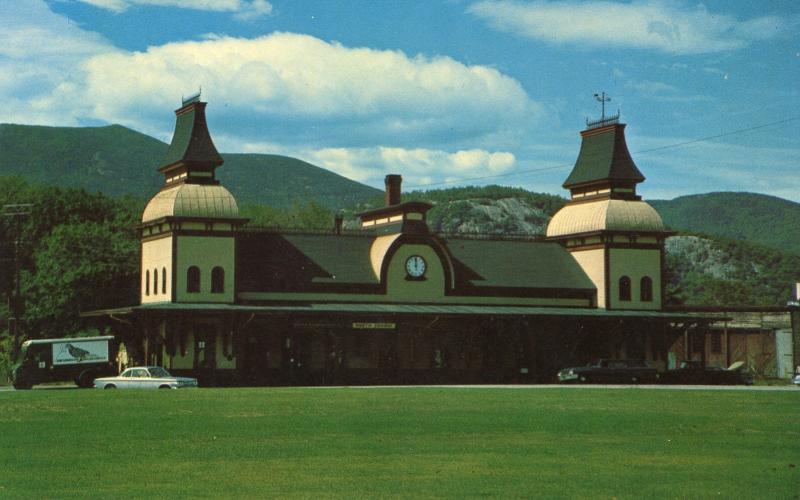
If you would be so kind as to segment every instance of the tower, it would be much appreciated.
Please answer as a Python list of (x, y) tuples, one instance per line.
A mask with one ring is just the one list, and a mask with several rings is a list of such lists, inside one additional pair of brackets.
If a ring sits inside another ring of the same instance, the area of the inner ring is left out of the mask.
[(246, 220), (239, 217), (236, 199), (216, 180), (216, 169), (224, 163), (214, 145), (207, 127), (205, 115), (205, 105), (199, 94), (183, 100), (181, 107), (176, 112), (176, 126), (171, 143), (159, 169), (164, 175), (164, 186), (148, 203), (143, 213), (140, 227), (141, 241), (141, 303), (168, 302), (218, 302), (231, 303), (235, 301), (235, 232)]
[(660, 215), (636, 193), (636, 186), (646, 179), (636, 166), (628, 150), (624, 136), (625, 124), (619, 123), (619, 115), (587, 123), (587, 128), (581, 132), (582, 142), (578, 158), (573, 169), (563, 185), (571, 194), (569, 202), (554, 215), (547, 228), (548, 239), (560, 242), (574, 257), (597, 287), (597, 307), (609, 309), (659, 310), (663, 305), (663, 285), (664, 240), (670, 233), (666, 231)]

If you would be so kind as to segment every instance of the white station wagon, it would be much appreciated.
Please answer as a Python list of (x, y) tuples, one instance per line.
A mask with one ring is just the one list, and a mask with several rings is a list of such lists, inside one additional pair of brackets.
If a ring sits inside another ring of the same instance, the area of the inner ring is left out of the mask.
[(95, 388), (104, 389), (114, 389), (118, 388), (123, 389), (133, 388), (140, 389), (173, 389), (198, 387), (197, 379), (188, 377), (173, 377), (168, 371), (158, 366), (128, 367), (120, 375), (113, 377), (96, 378), (94, 382)]

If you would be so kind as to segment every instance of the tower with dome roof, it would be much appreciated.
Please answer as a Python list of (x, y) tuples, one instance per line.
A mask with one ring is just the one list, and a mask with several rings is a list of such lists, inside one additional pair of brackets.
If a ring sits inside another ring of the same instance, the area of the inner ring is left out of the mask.
[(207, 127), (205, 113), (206, 104), (198, 94), (183, 100), (181, 107), (176, 111), (176, 126), (170, 146), (158, 170), (164, 174), (164, 184), (158, 193), (148, 202), (141, 219), (141, 304), (165, 302), (233, 303), (235, 299), (235, 232), (247, 219), (240, 218), (235, 198), (216, 178), (216, 169), (224, 163), (214, 145)]
[(568, 203), (554, 215), (547, 228), (547, 239), (560, 242), (578, 262), (597, 288), (597, 307), (608, 309), (661, 310), (663, 301), (663, 287), (664, 241), (671, 233), (666, 231), (660, 215), (636, 193), (636, 186), (646, 180), (635, 164), (627, 148), (624, 132), (625, 124), (619, 123), (619, 114), (592, 122), (587, 122), (587, 128), (581, 132), (582, 144), (575, 166), (563, 185), (572, 194)]

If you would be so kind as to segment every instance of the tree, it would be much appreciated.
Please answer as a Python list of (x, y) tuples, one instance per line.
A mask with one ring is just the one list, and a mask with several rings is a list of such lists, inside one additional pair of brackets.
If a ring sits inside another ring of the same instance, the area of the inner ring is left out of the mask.
[(109, 223), (79, 222), (56, 226), (51, 233), (42, 239), (34, 255), (35, 270), (28, 273), (24, 282), (24, 294), (27, 304), (27, 321), (31, 336), (42, 337), (62, 336), (80, 331), (84, 327), (79, 317), (82, 311), (128, 305), (136, 301), (138, 288), (138, 246), (135, 239), (125, 232), (118, 231)]

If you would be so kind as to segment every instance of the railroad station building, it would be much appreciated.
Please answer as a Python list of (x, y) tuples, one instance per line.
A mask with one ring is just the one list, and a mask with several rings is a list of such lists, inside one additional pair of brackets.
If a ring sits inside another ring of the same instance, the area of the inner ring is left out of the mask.
[(185, 100), (177, 112), (174, 136), (160, 168), (165, 183), (144, 208), (141, 221), (141, 303), (123, 308), (87, 313), (124, 340), (132, 362), (159, 364), (178, 374), (197, 376), (203, 384), (356, 384), (550, 382), (558, 369), (600, 357), (638, 357), (665, 369), (670, 347), (689, 332), (704, 332), (715, 318), (696, 312), (671, 312), (664, 309), (664, 241), (669, 235), (658, 213), (637, 194), (637, 185), (646, 180), (627, 151), (623, 124), (615, 117), (587, 124), (575, 165), (564, 184), (571, 199), (551, 220), (544, 238), (458, 237), (433, 234), (425, 222), (430, 203), (401, 200), (401, 175), (387, 175), (384, 206), (360, 214), (360, 230), (346, 231), (332, 221), (331, 232), (298, 232), (250, 227), (239, 213), (235, 197), (215, 177), (224, 160), (214, 146), (205, 118), (206, 104), (196, 97)]

